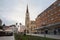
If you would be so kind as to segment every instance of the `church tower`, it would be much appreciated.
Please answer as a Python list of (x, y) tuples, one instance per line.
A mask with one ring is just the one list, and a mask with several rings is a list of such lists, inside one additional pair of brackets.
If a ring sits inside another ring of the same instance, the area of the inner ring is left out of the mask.
[(26, 14), (25, 21), (26, 33), (29, 33), (29, 24), (30, 20), (29, 13), (28, 6), (27, 4)]

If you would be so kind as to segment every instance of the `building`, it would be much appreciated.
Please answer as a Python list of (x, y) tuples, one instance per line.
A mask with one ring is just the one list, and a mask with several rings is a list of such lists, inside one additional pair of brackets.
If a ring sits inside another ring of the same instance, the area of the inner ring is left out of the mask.
[[(44, 33), (46, 29), (46, 33), (53, 34), (57, 33), (55, 34), (60, 34), (60, 0), (56, 0), (54, 3), (41, 13), (37, 16), (36, 20), (36, 24), (38, 28), (36, 29), (40, 31), (37, 32), (41, 33)], [(54, 31), (55, 31), (56, 32), (54, 32)]]
[(26, 33), (29, 33), (29, 29), (30, 19), (29, 15), (28, 4), (27, 7), (26, 14), (25, 21)]
[(25, 26), (20, 23), (18, 29), (19, 34), (20, 33), (24, 33), (25, 28), (26, 30)]
[(35, 33), (36, 32), (35, 27), (36, 29), (36, 21), (32, 20), (30, 22), (30, 30), (31, 32), (29, 33)]
[(10, 25), (10, 27), (8, 28), (12, 29), (13, 33), (17, 33), (17, 29), (16, 25)]
[(3, 27), (3, 31), (7, 32), (11, 32), (16, 33), (16, 26), (15, 25), (11, 25), (7, 26), (6, 25)]
[(35, 31), (36, 26), (36, 22), (31, 20), (30, 19), (28, 7), (28, 4), (27, 7), (26, 14), (25, 25), (26, 29), (26, 33), (34, 33)]

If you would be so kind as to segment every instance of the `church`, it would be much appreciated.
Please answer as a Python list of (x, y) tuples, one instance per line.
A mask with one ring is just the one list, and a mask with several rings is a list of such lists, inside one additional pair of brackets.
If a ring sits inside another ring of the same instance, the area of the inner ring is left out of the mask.
[(30, 20), (29, 9), (28, 11), (28, 6), (27, 4), (26, 14), (25, 21), (26, 33), (34, 33), (35, 31), (36, 25), (36, 21), (32, 20)]

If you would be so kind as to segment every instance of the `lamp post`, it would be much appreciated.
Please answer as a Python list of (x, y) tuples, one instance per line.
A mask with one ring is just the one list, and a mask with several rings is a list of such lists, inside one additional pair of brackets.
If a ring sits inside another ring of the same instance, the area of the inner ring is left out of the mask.
[(44, 29), (44, 38), (46, 38), (46, 30), (47, 28), (45, 23), (42, 25)]
[(46, 40), (46, 27), (44, 27), (44, 36), (45, 40)]
[(44, 38), (46, 38), (46, 31), (45, 33), (46, 29), (46, 26), (45, 28), (46, 24), (41, 25), (43, 26), (44, 30)]
[(46, 24), (41, 25), (43, 26), (44, 32), (44, 40), (46, 40)]

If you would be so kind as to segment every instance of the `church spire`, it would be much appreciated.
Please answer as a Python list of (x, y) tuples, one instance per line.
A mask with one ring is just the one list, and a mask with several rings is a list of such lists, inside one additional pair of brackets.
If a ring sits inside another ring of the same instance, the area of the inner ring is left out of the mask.
[(29, 26), (30, 19), (29, 14), (28, 6), (27, 4), (26, 14), (25, 23), (26, 29), (27, 31), (25, 32), (28, 32)]
[(26, 16), (29, 20), (29, 13), (28, 4), (27, 6), (26, 12)]
[(29, 13), (28, 8), (28, 4), (27, 7), (26, 13)]

